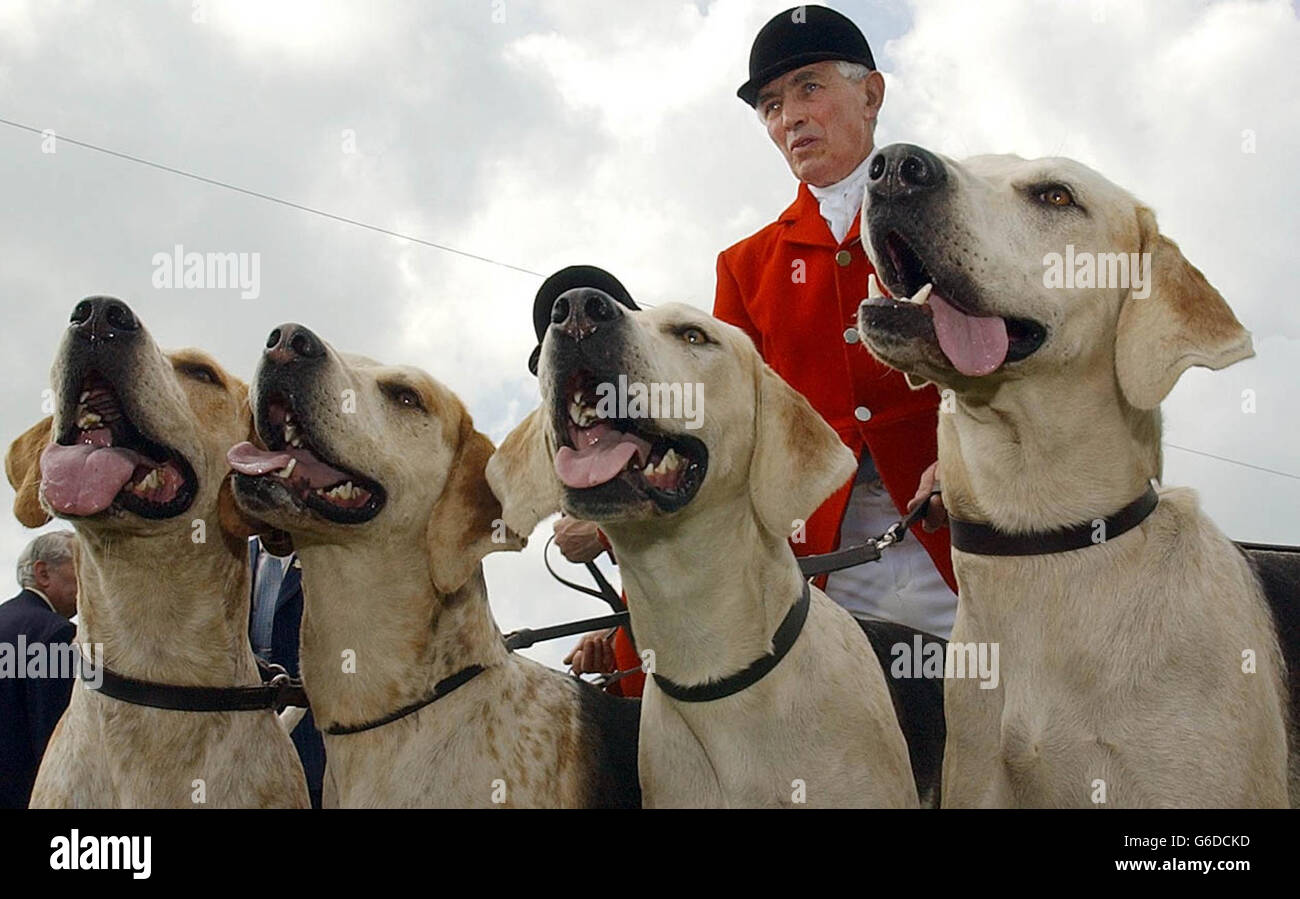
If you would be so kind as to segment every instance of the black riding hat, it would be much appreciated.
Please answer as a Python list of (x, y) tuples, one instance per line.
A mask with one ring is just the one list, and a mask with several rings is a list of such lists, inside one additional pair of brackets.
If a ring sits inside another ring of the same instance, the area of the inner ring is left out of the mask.
[(609, 272), (595, 266), (577, 265), (563, 268), (547, 278), (537, 292), (533, 309), (533, 321), (538, 344), (529, 358), (529, 370), (536, 376), (542, 340), (551, 322), (552, 309), (557, 298), (564, 293), (575, 288), (589, 288), (601, 291), (630, 310), (639, 309), (622, 283)]
[(808, 5), (792, 8), (774, 17), (760, 30), (752, 46), (749, 62), (749, 80), (738, 89), (737, 95), (752, 108), (756, 106), (758, 93), (764, 85), (783, 74), (814, 62), (840, 60), (863, 64), (873, 71), (876, 67), (868, 42), (857, 26), (844, 15), (823, 6)]

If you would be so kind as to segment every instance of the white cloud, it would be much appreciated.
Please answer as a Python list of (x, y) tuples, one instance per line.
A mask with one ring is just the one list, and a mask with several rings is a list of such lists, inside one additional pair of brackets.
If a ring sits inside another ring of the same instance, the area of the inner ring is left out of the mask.
[[(209, 26), (218, 32), (233, 38), (240, 46), (241, 51), (251, 55), (279, 54), (283, 60), (316, 65), (337, 65), (351, 60), (363, 52), (375, 49), (374, 44), (393, 23), (383, 23), (370, 5), (333, 0), (190, 0), (179, 5), (194, 26)], [(391, 16), (397, 9), (389, 6), (388, 11)]]

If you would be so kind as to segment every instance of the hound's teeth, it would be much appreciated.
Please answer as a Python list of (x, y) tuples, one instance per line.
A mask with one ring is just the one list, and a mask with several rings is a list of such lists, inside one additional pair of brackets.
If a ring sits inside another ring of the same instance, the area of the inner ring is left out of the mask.
[(925, 304), (932, 291), (933, 283), (927, 283), (919, 289), (915, 295), (906, 301), (919, 305)]
[(142, 479), (132, 486), (132, 491), (138, 495), (143, 495), (149, 491), (161, 486), (162, 478), (158, 469), (153, 469)]
[(285, 479), (289, 478), (297, 462), (296, 458), (291, 457), (288, 463), (281, 469), (275, 472), (276, 476)]
[(579, 403), (575, 400), (570, 402), (569, 411), (570, 417), (573, 422), (580, 425), (582, 424), (582, 409)]
[(102, 419), (99, 414), (91, 412), (86, 412), (80, 416), (77, 422), (77, 427), (81, 429), (89, 429), (101, 423)]
[(677, 455), (674, 449), (670, 448), (665, 455), (661, 463), (661, 471), (676, 470), (680, 465), (681, 461), (681, 457)]
[(90, 394), (90, 390), (84, 390), (80, 395), (78, 402), (83, 403), (86, 401)]
[(335, 499), (344, 500), (351, 499), (357, 491), (350, 480), (325, 492), (325, 495)]
[(573, 403), (577, 405), (581, 406), (582, 398), (582, 393), (579, 389), (573, 396)]
[(871, 273), (868, 280), (868, 299), (883, 298), (884, 294), (880, 287), (878, 280), (875, 274)]

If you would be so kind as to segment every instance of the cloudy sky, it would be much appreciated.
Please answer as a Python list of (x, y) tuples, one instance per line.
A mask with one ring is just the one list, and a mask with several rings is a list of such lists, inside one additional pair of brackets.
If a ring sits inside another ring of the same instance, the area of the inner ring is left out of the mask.
[[(0, 434), (6, 443), (38, 419), (51, 358), (71, 307), (82, 296), (103, 292), (127, 299), (164, 346), (200, 345), (242, 378), (250, 378), (267, 331), (284, 320), (303, 321), (340, 348), (424, 367), (466, 399), (480, 428), (498, 442), (538, 399), (525, 363), (533, 341), (528, 310), (542, 274), (585, 261), (615, 271), (639, 300), (712, 306), (715, 254), (769, 222), (792, 200), (796, 184), (752, 112), (736, 98), (753, 35), (785, 2), (608, 2), (604, 0), (471, 0), (431, 4), (202, 0), (151, 4), (0, 0), (0, 117), (528, 270), (531, 274), (407, 241), (60, 142), (45, 154), (39, 134), (0, 124), (1, 251)], [(1300, 314), (1288, 284), (1300, 207), (1300, 120), (1295, 60), (1300, 41), (1296, 5), (1287, 3), (1084, 0), (883, 0), (832, 4), (864, 28), (888, 88), (877, 140), (916, 142), (952, 156), (994, 152), (1077, 157), (1141, 197), (1254, 333), (1257, 357), (1223, 372), (1186, 375), (1166, 405), (1166, 482), (1194, 486), (1225, 532), (1237, 539), (1300, 543)], [(490, 558), (486, 570), (497, 620), (506, 629), (601, 613), (599, 604), (550, 583), (538, 558), (546, 523), (527, 552)], [(178, 245), (187, 251), (260, 253), (260, 297), (242, 300), (238, 290), (154, 288), (152, 258)], [(12, 560), (30, 534), (7, 516), (0, 524), (0, 560)], [(568, 642), (539, 648), (534, 656), (555, 665)], [(1287, 473), (1293, 477), (1229, 464), (1188, 449)], [(1244, 390), (1254, 391), (1257, 412), (1241, 412)]]

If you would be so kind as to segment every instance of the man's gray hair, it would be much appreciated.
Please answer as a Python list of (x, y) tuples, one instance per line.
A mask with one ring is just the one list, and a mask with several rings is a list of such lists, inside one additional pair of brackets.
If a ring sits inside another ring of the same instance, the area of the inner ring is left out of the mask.
[(27, 589), (36, 586), (34, 567), (37, 562), (44, 562), (49, 566), (71, 561), (74, 559), (76, 537), (74, 532), (69, 530), (59, 530), (40, 535), (31, 541), (19, 555), (17, 563), (17, 577), (20, 587)]
[(872, 71), (866, 65), (859, 63), (842, 60), (836, 62), (836, 68), (840, 75), (849, 80), (854, 81), (860, 81), (866, 77)]

